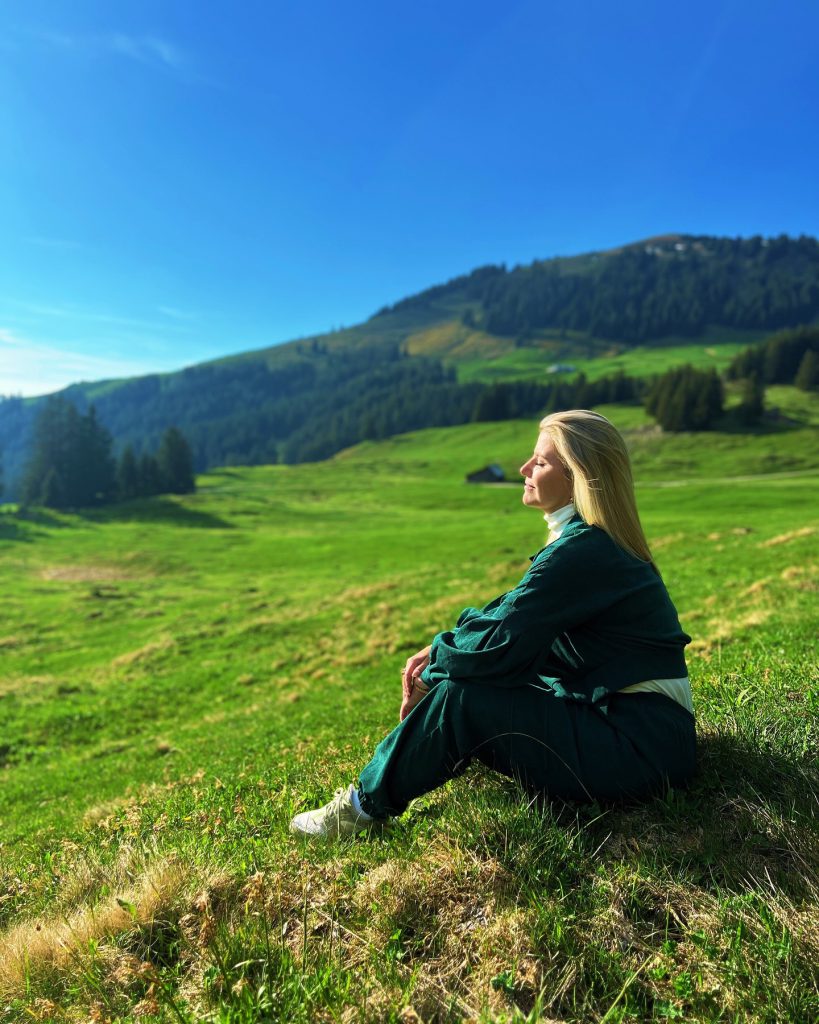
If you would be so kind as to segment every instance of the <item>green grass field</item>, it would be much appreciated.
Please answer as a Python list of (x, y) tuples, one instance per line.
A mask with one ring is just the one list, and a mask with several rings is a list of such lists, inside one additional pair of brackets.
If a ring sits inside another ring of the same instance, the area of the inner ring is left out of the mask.
[(478, 769), (421, 800), (382, 836), (309, 848), (288, 835), (291, 814), (324, 801), (354, 776), (397, 717), (402, 662), (469, 604), (484, 602), (516, 582), (543, 540), (543, 524), (511, 486), (469, 486), (464, 474), (495, 461), (513, 473), (534, 444), (537, 425), (518, 421), (425, 431), (349, 450), (322, 464), (219, 470), (201, 478), (197, 495), (142, 502), (85, 515), (0, 515), (0, 557), (7, 582), (0, 646), (0, 1020), (7, 1021), (529, 1021), (815, 1021), (819, 1015), (819, 865), (816, 610), (819, 587), (819, 453), (816, 398), (782, 387), (768, 396), (789, 418), (767, 432), (663, 436), (634, 408), (604, 409), (628, 434), (644, 526), (692, 644), (688, 654), (701, 742), (699, 775), (692, 789), (640, 807), (532, 805), (512, 782)]
[[(470, 358), (466, 352), (455, 363), (460, 382), (479, 381), (487, 383), (515, 380), (536, 381), (543, 384), (560, 378), (572, 379), (582, 371), (590, 381), (621, 372), (632, 377), (648, 377), (688, 363), (702, 370), (713, 369), (722, 372), (737, 354), (765, 336), (760, 332), (737, 331), (721, 328), (709, 328), (700, 339), (666, 338), (662, 344), (655, 342), (649, 346), (624, 347), (594, 339), (561, 340), (557, 334), (550, 338), (546, 333), (541, 341), (531, 347), (511, 348), (494, 353), (490, 351), (477, 353), (475, 358)], [(550, 375), (548, 367), (557, 363), (570, 364), (575, 371), (564, 375)]]

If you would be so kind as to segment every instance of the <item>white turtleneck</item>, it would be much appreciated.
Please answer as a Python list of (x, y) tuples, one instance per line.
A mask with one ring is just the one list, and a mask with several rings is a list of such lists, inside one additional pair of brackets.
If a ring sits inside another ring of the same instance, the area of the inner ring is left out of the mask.
[(567, 522), (575, 513), (575, 504), (571, 502), (566, 505), (552, 512), (546, 512), (543, 517), (547, 524), (549, 529), (547, 544), (557, 539), (561, 534)]
[[(660, 693), (676, 701), (693, 714), (693, 705), (690, 684), (688, 677), (676, 679), (649, 680), (634, 684), (617, 691), (624, 694), (639, 692), (655, 692)], [(543, 517), (548, 526), (549, 531), (546, 543), (548, 545), (560, 537), (566, 525), (576, 511), (574, 503), (570, 503), (552, 512), (546, 512)]]

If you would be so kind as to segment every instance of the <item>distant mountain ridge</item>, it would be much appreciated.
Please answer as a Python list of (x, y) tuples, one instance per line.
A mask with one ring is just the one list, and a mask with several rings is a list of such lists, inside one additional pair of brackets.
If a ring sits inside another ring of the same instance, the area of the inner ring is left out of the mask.
[[(258, 463), (319, 457), (334, 450), (330, 438), (325, 450), (320, 443), (319, 418), (344, 444), (423, 426), (462, 422), (478, 400), (477, 385), (459, 385), (455, 375), (461, 358), (488, 359), (521, 346), (543, 351), (543, 365), (581, 350), (588, 356), (612, 346), (661, 344), (668, 335), (693, 339), (716, 327), (749, 336), (819, 320), (819, 242), (809, 236), (737, 239), (669, 233), (604, 251), (538, 261), (517, 267), (484, 266), (386, 306), (360, 325), (251, 352), (228, 356), (173, 373), (73, 385), (61, 392), (83, 411), (92, 403), (120, 449), (125, 443), (150, 451), (168, 426), (179, 426), (192, 442), (199, 471), (223, 463)], [(11, 399), (0, 402), (0, 452), (5, 470), (6, 498), (14, 495), (40, 399)]]

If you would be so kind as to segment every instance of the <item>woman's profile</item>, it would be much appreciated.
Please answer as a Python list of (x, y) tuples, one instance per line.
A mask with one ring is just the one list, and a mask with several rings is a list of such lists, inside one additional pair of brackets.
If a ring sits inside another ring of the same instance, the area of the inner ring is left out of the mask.
[(542, 511), (549, 528), (548, 540), (517, 585), (481, 608), (466, 607), (452, 629), (440, 633), (405, 664), (399, 725), (379, 744), (356, 784), (339, 790), (325, 807), (295, 815), (290, 827), (295, 834), (322, 836), (350, 835), (402, 813), (411, 801), (461, 773), (473, 758), (551, 797), (577, 801), (643, 799), (688, 782), (695, 770), (696, 748), (694, 718), (683, 648), (691, 639), (682, 631), (677, 613), (652, 559), (637, 512), (629, 455), (621, 435), (605, 417), (590, 410), (571, 410), (543, 418), (533, 454), (519, 469), (524, 478), (523, 504)]

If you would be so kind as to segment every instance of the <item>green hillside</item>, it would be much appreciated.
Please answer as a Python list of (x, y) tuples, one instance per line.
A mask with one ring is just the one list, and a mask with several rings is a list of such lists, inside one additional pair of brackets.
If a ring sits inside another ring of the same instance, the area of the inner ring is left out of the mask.
[[(138, 452), (154, 452), (167, 427), (177, 426), (189, 440), (199, 472), (220, 465), (247, 465), (305, 461), (317, 456), (316, 421), (323, 420), (334, 437), (333, 452), (367, 438), (379, 438), (427, 426), (446, 426), (475, 419), (483, 387), (501, 380), (548, 384), (554, 364), (570, 365), (593, 380), (619, 371), (644, 377), (683, 363), (722, 370), (740, 349), (782, 329), (819, 321), (819, 241), (808, 236), (736, 239), (670, 234), (599, 252), (534, 261), (530, 265), (481, 267), (387, 306), (359, 325), (193, 366), (175, 373), (73, 385), (61, 393), (83, 412), (93, 402), (100, 420), (112, 434), (118, 451), (131, 444)], [(0, 399), (0, 448), (7, 497), (18, 498), (36, 414), (42, 399)]]
[(661, 435), (638, 409), (606, 409), (625, 431), (634, 457), (642, 518), (685, 629), (694, 636), (689, 658), (701, 739), (701, 771), (693, 789), (638, 808), (532, 806), (510, 782), (477, 770), (420, 801), (383, 837), (309, 850), (288, 836), (287, 820), (351, 779), (398, 714), (400, 665), (465, 605), (487, 600), (516, 581), (543, 540), (543, 526), (511, 486), (468, 486), (464, 474), (495, 461), (513, 471), (530, 452), (537, 426), (519, 421), (431, 430), (358, 446), (319, 464), (218, 469), (200, 478), (197, 495), (135, 503), (85, 515), (0, 516), (0, 558), (8, 581), (2, 649), (0, 767), (0, 1020), (98, 1021), (524, 1021), (809, 1021), (819, 1015), (819, 829), (816, 817), (819, 691), (815, 646), (819, 473), (817, 397), (782, 387), (768, 392), (788, 417), (779, 428), (755, 433)]

